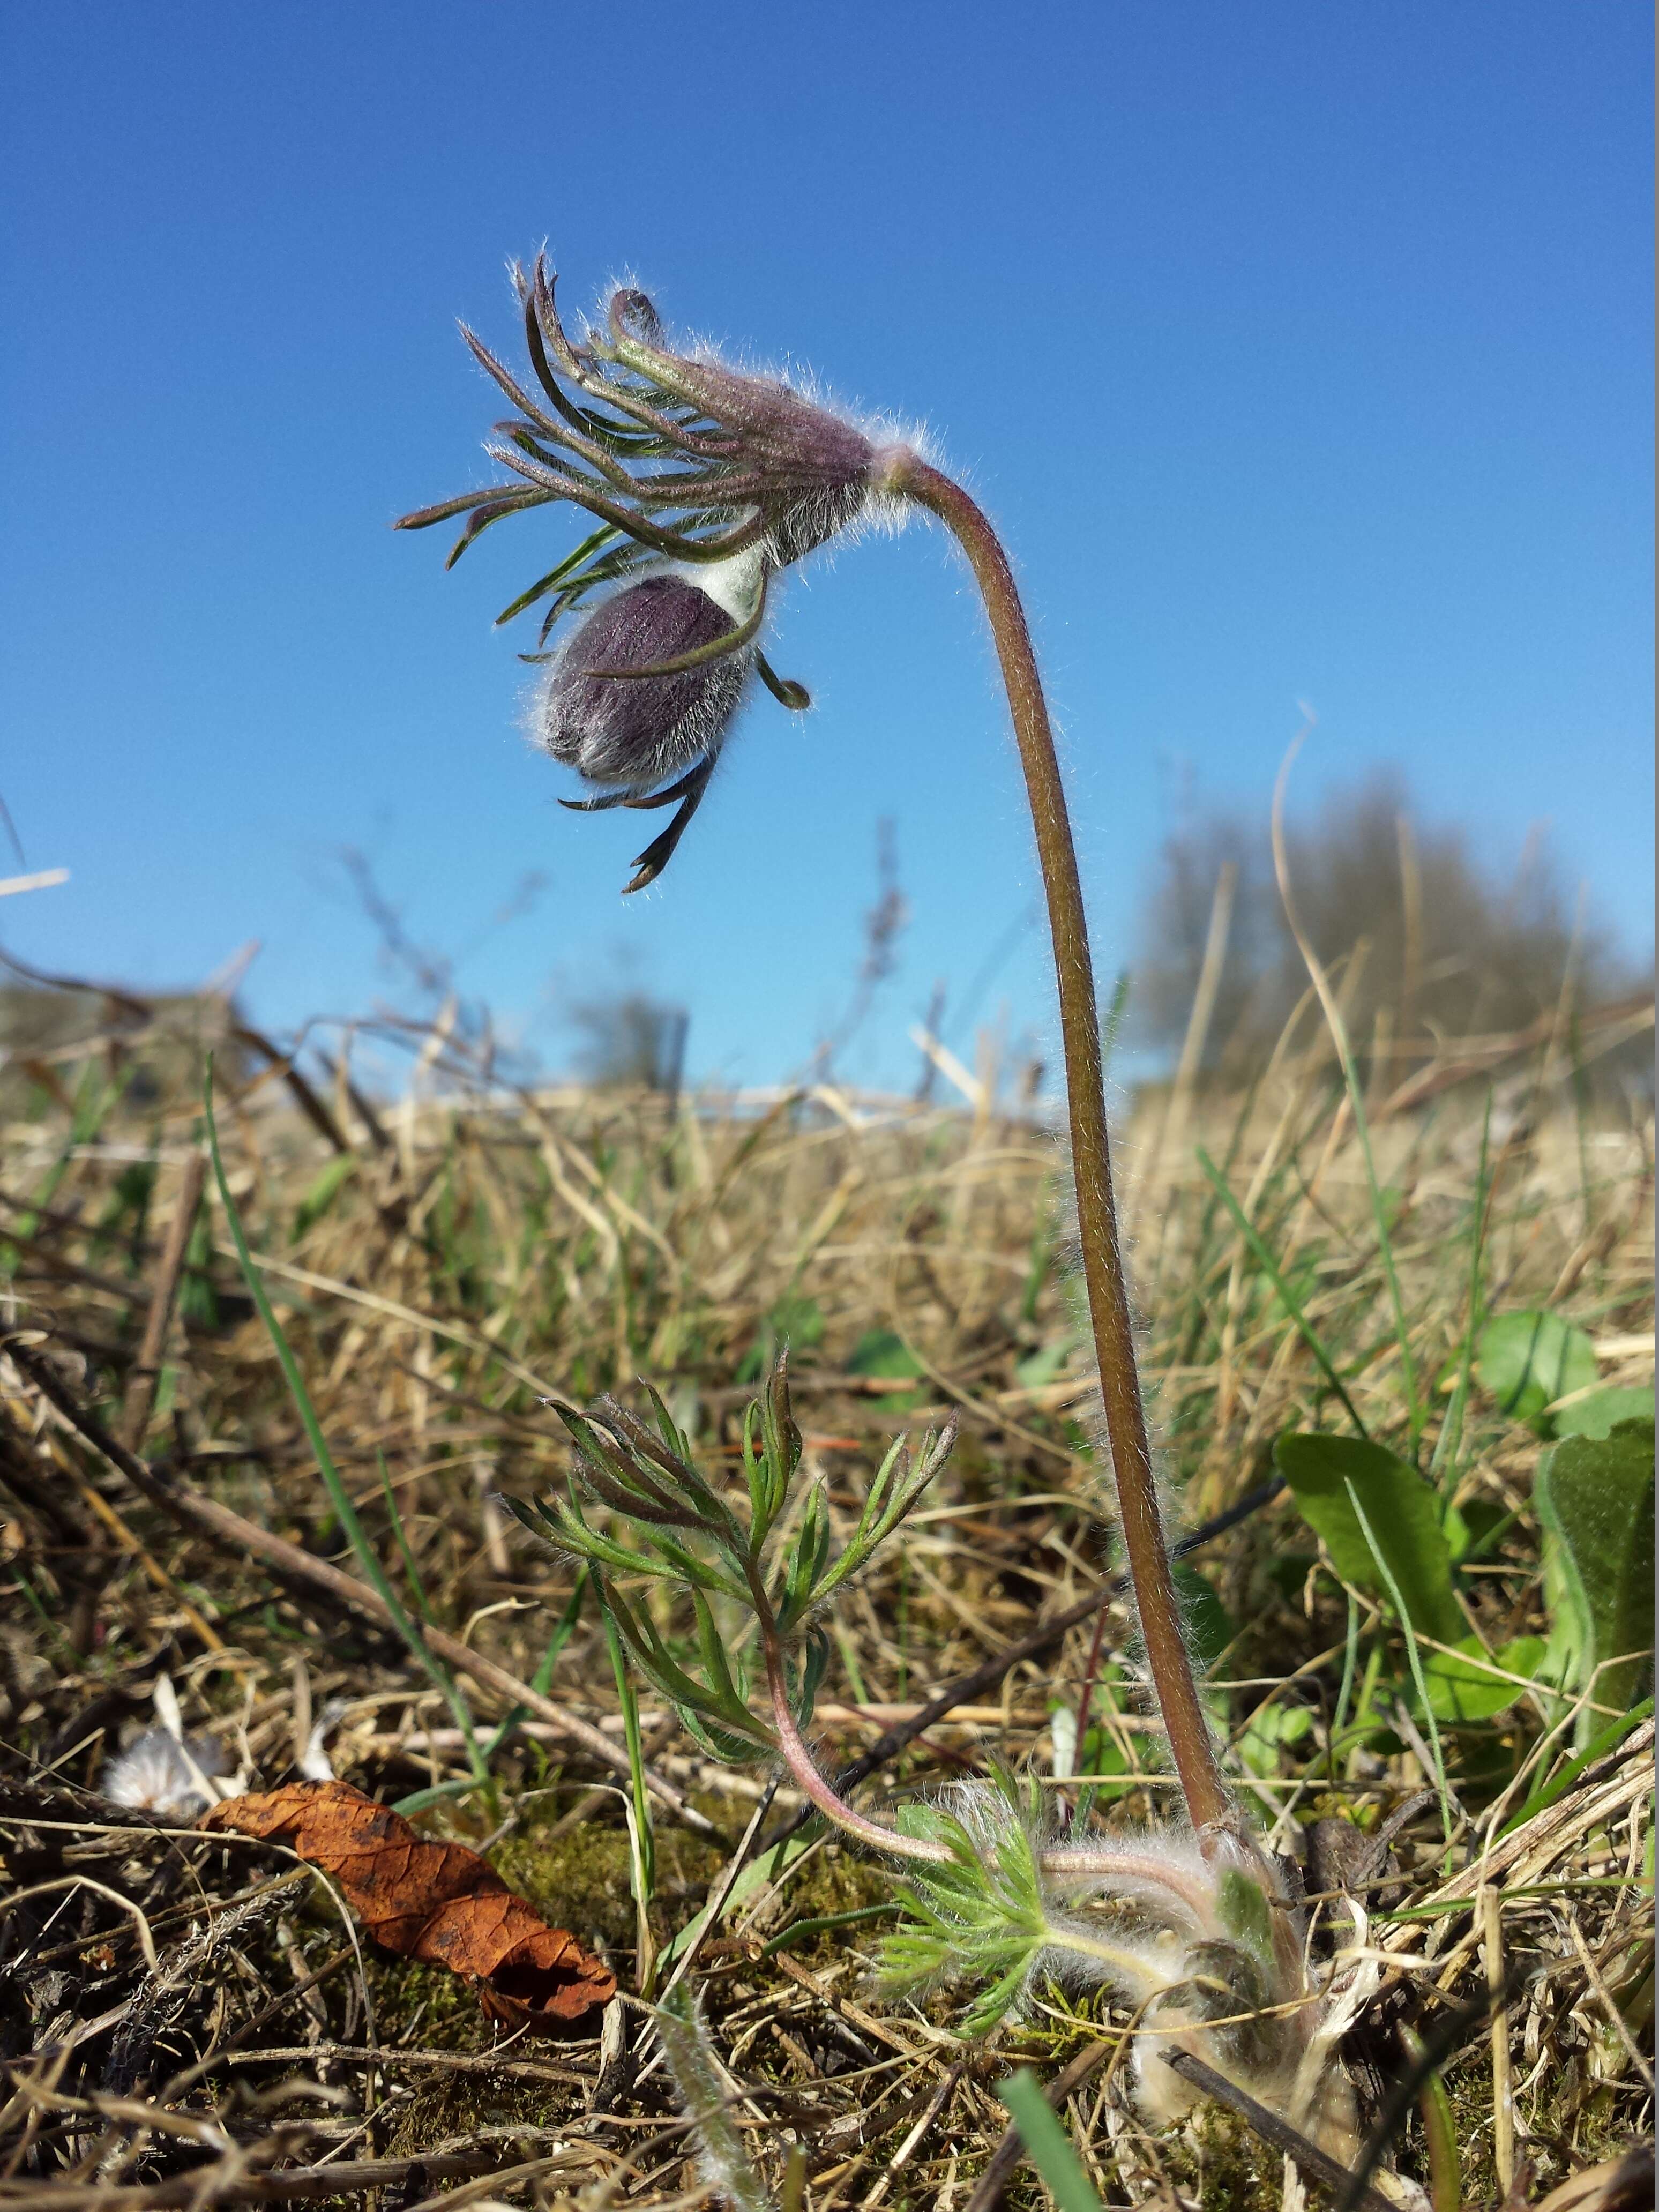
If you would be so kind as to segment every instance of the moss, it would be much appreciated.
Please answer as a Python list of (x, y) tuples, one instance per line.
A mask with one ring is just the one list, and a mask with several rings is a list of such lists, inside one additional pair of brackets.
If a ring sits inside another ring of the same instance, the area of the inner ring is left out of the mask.
[[(492, 1863), (551, 1923), (567, 1928), (586, 1944), (598, 1936), (611, 1952), (631, 1950), (635, 1940), (635, 1911), (630, 1890), (629, 1846), (625, 1829), (596, 1818), (558, 1837), (550, 1833), (558, 1817), (555, 1810), (544, 1826), (520, 1830), (502, 1841), (491, 1853)], [(651, 1921), (659, 1941), (666, 1940), (696, 1911), (726, 1861), (722, 1850), (680, 1828), (665, 1824), (655, 1832), (656, 1881)]]
[[(811, 1855), (761, 1914), (755, 1930), (768, 1936), (785, 1933), (795, 1922), (829, 1917), (890, 1900), (896, 1886), (892, 1877), (878, 1863), (854, 1850), (830, 1844)], [(872, 1931), (856, 1928), (830, 1929), (793, 1942), (790, 1950), (805, 1964), (832, 1952), (838, 1956), (850, 1941), (855, 1943)]]
[(1196, 2108), (1190, 2122), (1159, 2146), (1176, 2186), (1195, 2197), (1202, 2212), (1278, 2212), (1283, 2200), (1283, 2166), (1280, 2156), (1259, 2140), (1236, 2114), (1218, 2106), (1206, 2103)]

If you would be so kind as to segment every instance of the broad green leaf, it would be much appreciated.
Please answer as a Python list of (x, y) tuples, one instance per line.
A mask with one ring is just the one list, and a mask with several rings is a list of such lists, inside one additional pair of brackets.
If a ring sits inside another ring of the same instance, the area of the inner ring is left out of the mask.
[(1502, 1410), (1516, 1419), (1537, 1424), (1544, 1419), (1544, 1408), (1560, 1397), (1594, 1386), (1599, 1376), (1593, 1346), (1586, 1334), (1549, 1311), (1525, 1311), (1494, 1316), (1481, 1330), (1476, 1348), (1476, 1370), (1482, 1385), (1496, 1398)]
[(1304, 1518), (1323, 1540), (1340, 1574), (1355, 1586), (1389, 1603), (1387, 1580), (1346, 1491), (1350, 1483), (1406, 1607), (1414, 1632), (1445, 1644), (1460, 1644), (1469, 1627), (1452, 1588), (1450, 1551), (1435, 1493), (1410, 1464), (1381, 1444), (1354, 1437), (1292, 1432), (1279, 1437), (1273, 1455)]
[(1237, 1626), (1219, 1600), (1212, 1584), (1195, 1568), (1178, 1563), (1172, 1572), (1192, 1649), (1205, 1670), (1212, 1667), (1237, 1635)]
[(1273, 1951), (1267, 1901), (1261, 1884), (1235, 1867), (1224, 1870), (1218, 1884), (1218, 1907), (1224, 1927), (1267, 1967), (1271, 1970)]
[[(1534, 1481), (1534, 1499), (1545, 1532), (1546, 1586), (1552, 1609), (1551, 1656), (1564, 1679), (1577, 1689), (1594, 1681), (1595, 1703), (1616, 1711), (1635, 1699), (1650, 1664), (1653, 1642), (1654, 1510), (1654, 1431), (1651, 1423), (1632, 1421), (1618, 1425), (1606, 1438), (1570, 1435), (1541, 1454)], [(1600, 1723), (1588, 1713), (1580, 1721), (1580, 1735)]]
[(1608, 1386), (1593, 1390), (1559, 1409), (1552, 1418), (1553, 1431), (1558, 1437), (1574, 1435), (1596, 1438), (1607, 1437), (1619, 1424), (1634, 1421), (1653, 1422), (1655, 1416), (1655, 1392), (1649, 1387)]
[(866, 1333), (858, 1342), (846, 1364), (848, 1373), (876, 1379), (893, 1379), (896, 1392), (903, 1393), (888, 1397), (889, 1409), (894, 1412), (909, 1411), (927, 1401), (926, 1390), (903, 1390), (904, 1383), (915, 1382), (922, 1374), (921, 1366), (901, 1337), (890, 1331), (878, 1330)]
[(1251, 1771), (1266, 1779), (1277, 1776), (1280, 1768), (1280, 1747), (1296, 1744), (1307, 1737), (1313, 1725), (1313, 1716), (1306, 1706), (1274, 1704), (1264, 1707), (1251, 1717), (1238, 1741), (1239, 1755)]
[(921, 1374), (921, 1368), (902, 1340), (892, 1331), (868, 1331), (857, 1343), (847, 1363), (848, 1372), (866, 1376), (915, 1379)]
[[(1431, 1708), (1437, 1719), (1455, 1723), (1486, 1720), (1506, 1710), (1522, 1694), (1524, 1681), (1534, 1676), (1546, 1646), (1540, 1638), (1519, 1638), (1488, 1656), (1476, 1636), (1469, 1635), (1458, 1640), (1459, 1656), (1425, 1648), (1422, 1661)], [(1502, 1680), (1504, 1674), (1524, 1678), (1520, 1681)]]

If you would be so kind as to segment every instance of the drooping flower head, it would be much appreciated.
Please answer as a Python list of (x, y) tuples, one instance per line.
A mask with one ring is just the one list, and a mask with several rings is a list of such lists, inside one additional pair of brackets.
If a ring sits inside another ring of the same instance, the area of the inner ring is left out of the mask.
[(781, 381), (735, 371), (709, 356), (670, 350), (649, 299), (630, 288), (612, 293), (603, 325), (572, 340), (555, 308), (553, 277), (540, 257), (528, 275), (514, 269), (535, 391), (528, 390), (464, 326), (467, 345), (520, 411), (498, 425), (485, 450), (513, 478), (410, 514), (397, 526), (416, 529), (464, 514), (451, 565), (482, 531), (505, 515), (559, 501), (585, 507), (601, 526), (502, 611), (501, 622), (545, 601), (538, 649), (560, 618), (605, 586), (617, 587), (557, 651), (526, 655), (548, 667), (531, 721), (536, 741), (605, 792), (577, 807), (682, 804), (671, 828), (640, 856), (632, 891), (660, 873), (702, 797), (753, 668), (786, 706), (810, 704), (802, 688), (777, 678), (758, 648), (770, 578), (854, 522), (872, 496), (885, 447)]

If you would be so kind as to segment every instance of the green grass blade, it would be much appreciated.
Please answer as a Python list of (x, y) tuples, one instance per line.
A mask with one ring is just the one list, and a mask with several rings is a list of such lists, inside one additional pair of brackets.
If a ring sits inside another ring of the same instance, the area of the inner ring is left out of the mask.
[(602, 1584), (597, 1584), (606, 1642), (621, 1707), (635, 1819), (629, 1838), (633, 1846), (635, 1894), (642, 1921), (654, 1893), (654, 1854), (650, 1800), (646, 1784), (638, 1703), (620, 1632)]
[(252, 1255), (228, 1183), (220, 1147), (214, 1110), (212, 1059), (210, 1054), (204, 1081), (204, 1107), (211, 1164), (243, 1277), (277, 1356), (278, 1364), (313, 1449), (337, 1519), (346, 1534), (366, 1578), (384, 1603), (392, 1624), (416, 1664), (443, 1695), (471, 1749), (476, 1750), (471, 1711), (450, 1674), (431, 1653), (418, 1627), (402, 1604), (386, 1574), (331, 1454), (300, 1371)]
[(1498, 1832), (1500, 1838), (1523, 1825), (1567, 1792), (1588, 1767), (1613, 1751), (1632, 1731), (1655, 1713), (1655, 1701), (1650, 1696), (1611, 1723), (1564, 1766), (1551, 1781), (1537, 1789)]
[(1439, 1478), (1444, 1469), (1443, 1487), (1449, 1496), (1457, 1480), (1459, 1449), (1470, 1389), (1475, 1348), (1482, 1322), (1481, 1275), (1489, 1182), (1489, 1147), (1492, 1094), (1489, 1089), (1486, 1097), (1473, 1214), (1467, 1319), (1458, 1376), (1431, 1462), (1431, 1477)]
[(1285, 1308), (1315, 1359), (1363, 1439), (1369, 1433), (1321, 1337), (1307, 1317), (1264, 1239), (1247, 1215), (1206, 1151), (1201, 1146), (1194, 1149), (1200, 1165), (1229, 1212), (1251, 1251)]
[(1443, 1834), (1449, 1839), (1452, 1820), (1443, 1747), (1411, 1618), (1399, 1585), (1366, 1518), (1352, 1480), (1344, 1484), (1354, 1513), (1396, 1612), (1406, 1643), (1409, 1664), (1424, 1717), (1435, 1765), (1435, 1777), (1443, 1822)]
[(997, 2094), (1018, 2126), (1030, 2155), (1061, 2212), (1103, 2212), (1102, 2202), (1085, 2171), (1072, 2144), (1030, 2069), (1024, 2068), (998, 2087)]

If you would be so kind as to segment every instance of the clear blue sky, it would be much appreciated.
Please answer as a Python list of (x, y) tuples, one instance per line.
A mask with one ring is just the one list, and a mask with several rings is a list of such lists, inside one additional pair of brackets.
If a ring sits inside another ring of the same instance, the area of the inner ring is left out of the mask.
[[(655, 891), (619, 898), (642, 817), (562, 812), (566, 781), (516, 734), (520, 638), (490, 618), (571, 537), (556, 509), (505, 524), (446, 576), (440, 540), (389, 532), (402, 510), (487, 479), (477, 441), (501, 405), (460, 349), (454, 318), (515, 347), (503, 262), (547, 240), (574, 304), (629, 270), (681, 325), (813, 368), (849, 400), (921, 418), (1007, 530), (1066, 738), (1102, 964), (1127, 957), (1149, 860), (1185, 785), (1260, 818), (1304, 698), (1321, 720), (1297, 773), (1300, 804), (1384, 761), (1401, 765), (1429, 818), (1464, 821), (1504, 865), (1541, 819), (1600, 916), (1638, 951), (1650, 942), (1650, 12), (1634, 2), (1330, 7), (1326, 0), (745, 4), (186, 4), (8, 8), (0, 74), (4, 145), (3, 729), (0, 787), (33, 866), (68, 865), (69, 887), (3, 903), (3, 941), (43, 965), (179, 986), (259, 939), (246, 1001), (270, 1025), (364, 1009), (391, 988), (335, 858), (362, 848), (416, 939), (466, 957), (459, 980), (558, 1058), (549, 1006), (622, 973), (691, 1007), (694, 1070), (765, 1082), (799, 1065), (848, 998), (882, 815), (892, 816), (913, 924), (849, 1073), (908, 1079), (904, 1030), (943, 976), (958, 995), (1031, 899), (1035, 874), (988, 653), (964, 580), (927, 532), (855, 548), (790, 589), (772, 657), (820, 702), (805, 721), (757, 697), (691, 836)], [(995, 978), (1018, 1021), (1048, 1018), (1042, 945), (1030, 935)], [(489, 933), (489, 920), (527, 870), (549, 878), (535, 910)]]

